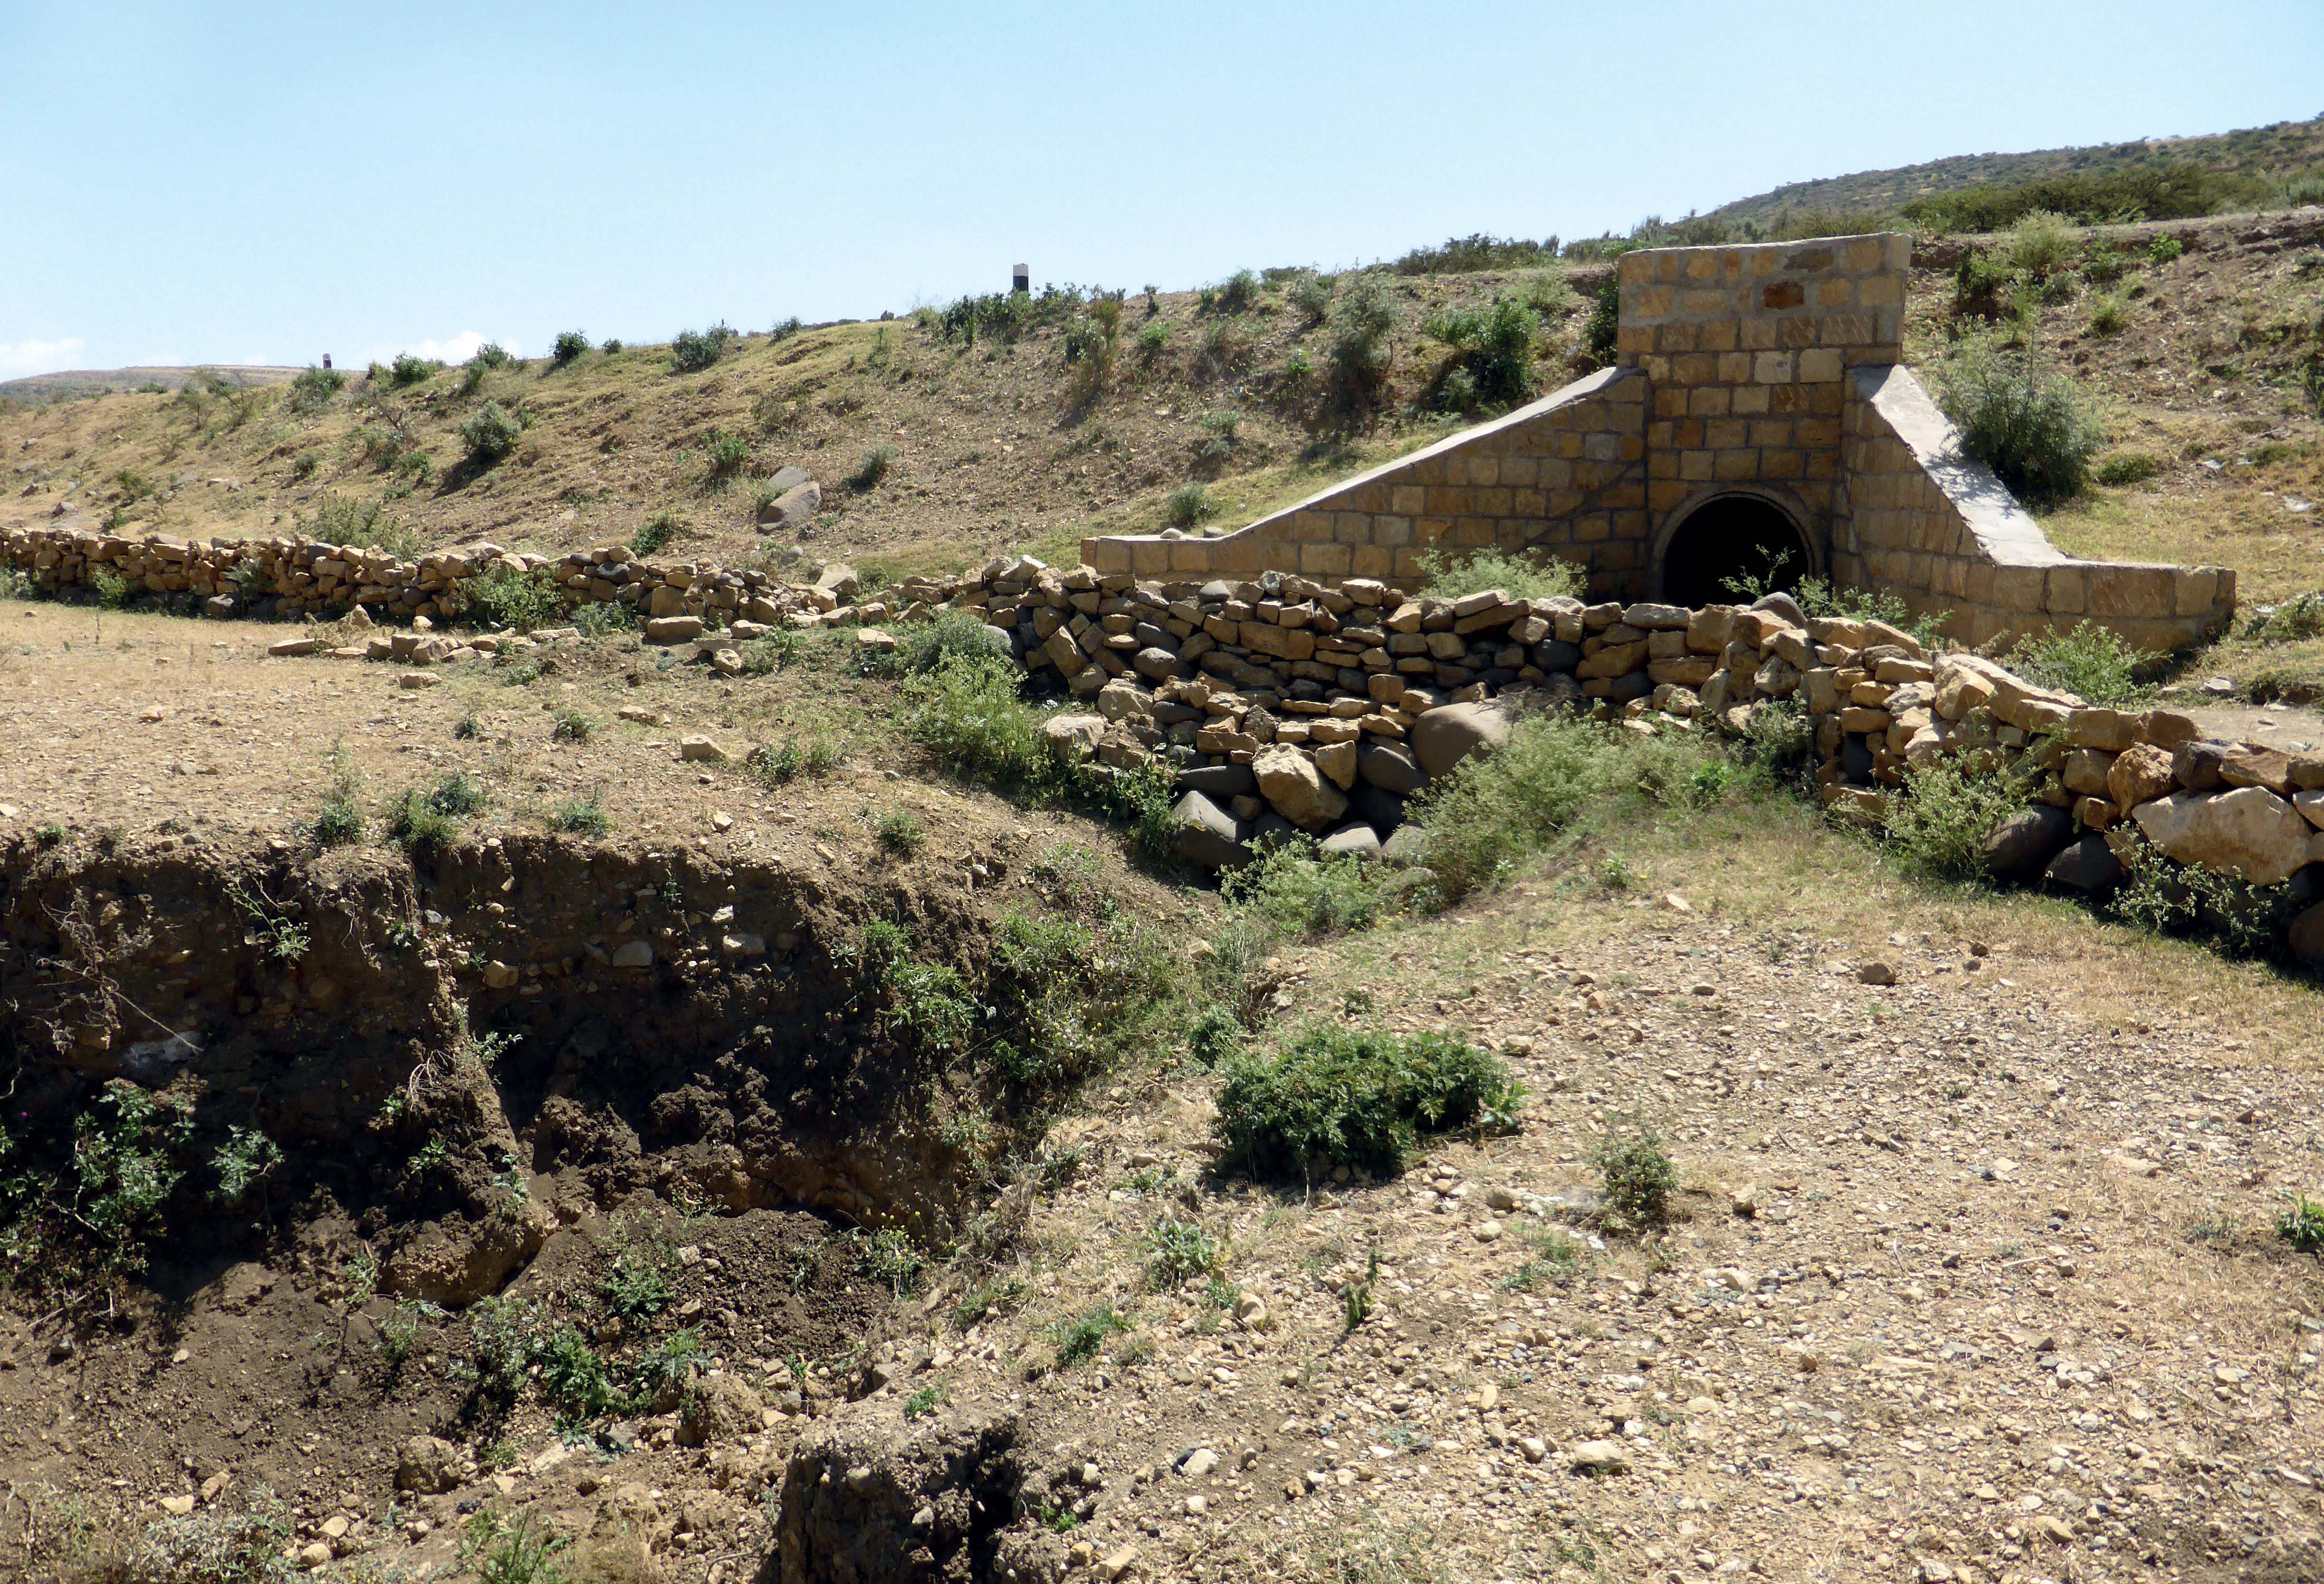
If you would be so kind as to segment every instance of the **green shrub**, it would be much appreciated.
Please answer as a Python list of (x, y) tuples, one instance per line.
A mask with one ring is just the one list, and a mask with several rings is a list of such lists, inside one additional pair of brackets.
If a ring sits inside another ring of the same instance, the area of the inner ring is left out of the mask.
[(558, 741), (586, 742), (594, 734), (596, 723), (591, 716), (575, 708), (567, 707), (558, 711), (553, 718), (552, 739)]
[(1333, 392), (1342, 407), (1353, 413), (1369, 409), (1379, 401), (1387, 388), (1391, 355), (1389, 339), (1405, 317), (1384, 282), (1375, 275), (1364, 274), (1340, 297), (1330, 316), (1329, 363)]
[(2060, 502), (2081, 492), (2087, 481), (2091, 459), (2107, 437), (2089, 397), (2071, 378), (2039, 369), (2029, 350), (2011, 354), (1982, 337), (1967, 340), (1933, 371), (1941, 405), (1960, 430), (1963, 450), (1990, 466), (2018, 496), (2039, 504)]
[(2098, 296), (2093, 302), (2089, 318), (2089, 327), (2091, 333), (2099, 336), (2110, 336), (2119, 332), (2128, 322), (2128, 300), (2119, 294), (2107, 293)]
[(904, 1232), (891, 1229), (868, 1232), (861, 1229), (852, 1229), (848, 1235), (855, 1248), (855, 1263), (858, 1273), (886, 1285), (899, 1300), (913, 1293), (927, 1265), (927, 1258)]
[(1995, 767), (1970, 764), (1964, 758), (1933, 758), (1906, 768), (1902, 794), (1890, 797), (1886, 804), (1886, 828), (1888, 841), (1905, 869), (1929, 878), (1960, 884), (1978, 883), (1987, 878), (1984, 845), (1999, 824), (2024, 807), (2034, 787), (2031, 772), (2019, 765)]
[(1314, 838), (1304, 834), (1269, 848), (1258, 861), (1222, 876), (1222, 890), (1228, 902), (1262, 917), (1275, 933), (1291, 935), (1318, 935), (1370, 928), (1387, 907), (1378, 864), (1351, 855), (1323, 855)]
[(1110, 1303), (1102, 1303), (1078, 1316), (1058, 1322), (1050, 1328), (1050, 1339), (1061, 1368), (1077, 1365), (1096, 1358), (1108, 1337), (1130, 1331), (1130, 1322)]
[(1676, 1169), (1662, 1149), (1660, 1137), (1651, 1130), (1640, 1129), (1631, 1136), (1609, 1135), (1591, 1149), (1588, 1161), (1600, 1175), (1600, 1217), (1608, 1227), (1618, 1229), (1642, 1229), (1661, 1224), (1667, 1217), (1668, 1197), (1678, 1186)]
[(871, 447), (864, 452), (856, 468), (844, 477), (843, 482), (851, 489), (860, 493), (872, 490), (888, 476), (892, 468), (897, 451), (891, 445), (881, 444)]
[(584, 332), (574, 330), (558, 333), (552, 343), (552, 366), (562, 368), (568, 365), (590, 350), (590, 342)]
[(1464, 237), (1449, 238), (1443, 245), (1411, 249), (1391, 266), (1397, 273), (1408, 276), (1476, 272), (1555, 263), (1560, 254), (1559, 238), (1554, 235), (1539, 241), (1517, 238), (1501, 239), (1481, 232)]
[(927, 673), (905, 678), (903, 723), (907, 734), (961, 770), (1007, 786), (1046, 782), (1056, 761), (1041, 734), (1038, 714), (1024, 702), (1019, 692), (1020, 674), (1011, 662), (991, 657), (953, 659)]
[(2175, 260), (2184, 253), (2184, 243), (2177, 237), (2161, 235), (2154, 238), (2149, 246), (2148, 254), (2151, 264), (2159, 267)]
[(481, 467), (489, 467), (511, 455), (521, 439), (524, 426), (520, 419), (493, 401), (487, 401), (460, 425), (458, 432), (472, 464)]
[(608, 1312), (630, 1322), (648, 1318), (663, 1311), (672, 1300), (678, 1260), (666, 1238), (648, 1217), (619, 1216), (613, 1224), (611, 1239), (614, 1254), (598, 1287), (599, 1295)]
[(1218, 312), (1230, 315), (1245, 313), (1256, 305), (1260, 289), (1259, 278), (1251, 270), (1245, 269), (1237, 272), (1206, 294), (1207, 303)]
[(678, 1331), (633, 1360), (630, 1368), (632, 1395), (642, 1403), (652, 1404), (667, 1391), (683, 1392), (696, 1373), (708, 1365), (709, 1357), (694, 1328)]
[(470, 357), (469, 364), (484, 369), (496, 371), (521, 365), (521, 360), (497, 343), (486, 342)]
[(2141, 657), (2110, 630), (2084, 622), (2067, 633), (2054, 631), (2023, 638), (2002, 657), (2003, 663), (2041, 685), (2074, 693), (2093, 705), (2117, 706), (2135, 703), (2144, 692), (2135, 675)]
[(2066, 272), (2077, 263), (2080, 250), (2070, 222), (2065, 216), (2049, 210), (2034, 208), (2020, 216), (1997, 244), (2006, 268), (2038, 282)]
[(1171, 492), (1164, 502), (1163, 520), (1168, 526), (1183, 529), (1194, 528), (1215, 515), (1217, 509), (1205, 485), (1200, 483), (1190, 483)]
[(558, 804), (550, 816), (550, 827), (557, 832), (601, 839), (610, 834), (613, 822), (603, 806), (602, 794), (593, 793), (586, 797), (571, 798)]
[(1336, 277), (1303, 271), (1290, 289), (1287, 299), (1307, 324), (1320, 324), (1327, 318), (1333, 303)]
[(2131, 452), (2109, 457), (2097, 466), (2094, 476), (2100, 484), (2114, 487), (2135, 485), (2153, 478), (2163, 470), (2159, 460), (2146, 454)]
[(474, 816), (486, 806), (486, 793), (480, 783), (465, 772), (457, 772), (442, 778), (432, 789), (408, 788), (390, 807), (388, 817), (390, 838), (410, 849), (445, 843), (456, 839), (462, 821)]
[(533, 1362), (543, 1395), (567, 1420), (592, 1420), (611, 1411), (619, 1400), (607, 1364), (589, 1346), (577, 1329), (568, 1324), (557, 1326), (534, 1352)]
[(344, 388), (346, 377), (344, 372), (334, 369), (323, 369), (310, 365), (291, 381), (289, 404), (290, 410), (304, 416), (323, 411)]
[(891, 854), (907, 857), (915, 854), (925, 842), (925, 833), (917, 817), (907, 810), (892, 810), (880, 816), (875, 824), (875, 834), (880, 846)]
[[(1433, 315), (1424, 327), (1427, 334), (1453, 349), (1458, 357), (1439, 378), (1440, 404), (1444, 410), (1464, 411), (1477, 405), (1515, 406), (1532, 394), (1535, 343), (1539, 332), (1539, 314), (1520, 300), (1502, 297), (1487, 310), (1460, 308)], [(1454, 388), (1453, 375), (1465, 375)]]
[(714, 428), (706, 450), (710, 476), (714, 481), (723, 483), (731, 480), (751, 458), (752, 446), (748, 437), (739, 434), (730, 434)]
[(526, 633), (539, 627), (557, 624), (566, 612), (564, 591), (553, 574), (546, 567), (520, 572), (503, 563), (458, 585), (461, 612), (487, 625)]
[(1239, 409), (1222, 408), (1204, 412), (1196, 421), (1204, 437), (1198, 444), (1196, 453), (1198, 459), (1207, 462), (1220, 462), (1231, 456), (1234, 448), (1242, 415)]
[(1146, 1236), (1148, 1277), (1151, 1285), (1159, 1291), (1172, 1288), (1192, 1276), (1209, 1275), (1219, 1266), (1222, 1252), (1216, 1239), (1196, 1221), (1165, 1216), (1156, 1221)]
[(2324, 635), (2324, 589), (2300, 594), (2272, 607), (2261, 607), (2245, 624), (2243, 637), (2259, 642), (2268, 644), (2301, 641)]
[(616, 631), (634, 631), (641, 625), (641, 612), (638, 606), (613, 601), (586, 603), (575, 608), (567, 614), (567, 622), (586, 638), (601, 638)]
[(1586, 575), (1581, 566), (1545, 552), (1510, 551), (1491, 548), (1464, 553), (1426, 550), (1419, 557), (1425, 592), (1443, 599), (1456, 600), (1468, 594), (1499, 589), (1513, 599), (1532, 600), (1582, 596), (1586, 589)]
[(217, 1202), (228, 1206), (241, 1206), (252, 1192), (283, 1160), (281, 1147), (266, 1135), (257, 1129), (236, 1126), (229, 1128), (227, 1140), (213, 1153), (211, 1164), (218, 1180), (211, 1197)]
[(365, 824), (359, 799), (361, 779), (350, 751), (341, 742), (335, 744), (331, 757), (331, 782), (313, 825), (313, 836), (318, 845), (326, 848), (361, 842)]
[(85, 576), (87, 584), (99, 605), (106, 609), (120, 610), (127, 608), (138, 601), (144, 592), (142, 585), (134, 582), (111, 566), (90, 565)]
[(2263, 886), (2172, 859), (2135, 834), (2114, 848), (2126, 871), (2125, 881), (2107, 904), (2110, 912), (2128, 924), (2158, 934), (2208, 935), (2227, 956), (2241, 959), (2269, 959), (2283, 953), (2285, 934), (2294, 916), (2307, 905), (2307, 898), (2290, 884)]
[(2278, 1237), (2300, 1252), (2324, 1256), (2324, 1202), (2310, 1199), (2303, 1193), (2286, 1193), (2287, 1207), (2278, 1219), (2275, 1228)]
[(634, 555), (642, 557), (655, 556), (669, 544), (681, 525), (676, 515), (669, 511), (661, 511), (650, 517), (634, 531), (630, 547)]
[(802, 320), (795, 314), (776, 322), (768, 332), (770, 344), (779, 344), (801, 333), (805, 327)]
[(754, 747), (745, 758), (745, 767), (754, 777), (770, 786), (784, 785), (802, 774), (817, 775), (826, 773), (843, 761), (844, 754), (837, 745), (820, 736), (810, 738), (805, 747), (787, 738), (780, 745)]
[(421, 358), (412, 354), (401, 354), (394, 358), (387, 372), (387, 382), (392, 389), (402, 389), (423, 382), (445, 366), (440, 361)]
[(620, 338), (609, 338), (602, 344), (600, 350), (604, 355), (609, 357), (619, 354), (624, 350), (624, 344)]
[(567, 1584), (566, 1569), (555, 1560), (569, 1543), (549, 1528), (536, 1514), (526, 1511), (508, 1519), (489, 1507), (472, 1517), (464, 1530), (459, 1550), (462, 1567), (474, 1567), (479, 1584)]
[(1595, 369), (1611, 365), (1617, 358), (1619, 321), (1619, 291), (1618, 283), (1610, 279), (1598, 292), (1582, 332), (1580, 348), (1582, 358)]
[(1171, 321), (1157, 318), (1140, 327), (1137, 340), (1139, 350), (1148, 356), (1157, 354), (1167, 345), (1173, 328)]
[(1489, 1114), (1512, 1111), (1518, 1091), (1501, 1063), (1456, 1037), (1434, 1032), (1404, 1036), (1310, 1024), (1279, 1055), (1240, 1057), (1228, 1064), (1216, 1126), (1225, 1165), (1260, 1178), (1296, 1177), (1342, 1164), (1394, 1174), (1422, 1135), (1477, 1124)]
[(733, 329), (722, 322), (705, 331), (683, 330), (673, 338), (670, 348), (671, 372), (682, 373), (701, 372), (713, 366), (723, 358), (738, 335)]

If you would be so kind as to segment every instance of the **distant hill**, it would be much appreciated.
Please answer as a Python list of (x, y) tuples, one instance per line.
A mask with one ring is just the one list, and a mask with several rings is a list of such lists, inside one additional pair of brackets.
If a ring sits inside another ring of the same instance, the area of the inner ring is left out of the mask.
[(213, 372), (239, 385), (264, 385), (286, 382), (301, 372), (300, 368), (272, 365), (201, 365), (200, 370), (194, 367), (135, 366), (109, 370), (75, 370), (35, 375), (0, 382), (0, 400), (37, 402), (115, 391), (134, 391), (142, 386), (157, 385), (171, 392), (180, 388), (198, 372)]
[(2218, 179), (2226, 194), (2246, 188), (2256, 203), (2271, 189), (2324, 170), (2324, 115), (2313, 119), (2222, 134), (2024, 152), (1960, 155), (1913, 166), (1796, 182), (1722, 205), (1704, 218), (1775, 230), (1786, 217), (1815, 213), (1883, 216), (1902, 212), (1910, 205), (1979, 187), (2012, 188), (2052, 179), (2134, 179), (2195, 167)]

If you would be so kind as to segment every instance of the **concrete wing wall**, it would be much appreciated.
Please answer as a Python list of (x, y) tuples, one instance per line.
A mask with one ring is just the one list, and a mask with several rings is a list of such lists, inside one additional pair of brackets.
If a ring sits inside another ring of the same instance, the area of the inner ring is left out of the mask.
[(2157, 652), (2181, 649), (2220, 630), (2233, 618), (2236, 580), (2231, 568), (2080, 561), (2061, 553), (1990, 469), (1961, 453), (1959, 434), (1909, 370), (1898, 365), (1852, 368), (1848, 382), (1840, 492), (1832, 524), (1834, 583), (1895, 593), (1914, 611), (1945, 613), (1948, 636), (1972, 645), (2090, 622), (2116, 632), (2135, 648)]
[(1587, 566), (1594, 590), (1628, 588), (1644, 570), (1647, 539), (1645, 470), (1646, 379), (1633, 371), (1609, 369), (1592, 373), (1534, 403), (1356, 476), (1232, 533), (1202, 538), (1177, 532), (1086, 539), (1083, 558), (1101, 572), (1179, 577), (1252, 576), (1268, 568), (1322, 578), (1364, 577), (1415, 587), (1423, 577), (1421, 557), (1432, 551), (1544, 548)]

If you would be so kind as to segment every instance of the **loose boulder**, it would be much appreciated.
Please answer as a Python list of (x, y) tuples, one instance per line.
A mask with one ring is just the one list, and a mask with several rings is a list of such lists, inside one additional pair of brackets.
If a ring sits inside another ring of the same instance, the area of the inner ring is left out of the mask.
[(1360, 746), (1357, 767), (1361, 778), (1371, 786), (1391, 793), (1408, 796), (1425, 785), (1425, 778), (1411, 751), (1400, 744), (1382, 743)]
[(2201, 868), (2230, 873), (2256, 885), (2273, 885), (2285, 879), (2308, 862), (2312, 829), (2286, 799), (2256, 786), (2215, 793), (2181, 792), (2138, 806), (2132, 814), (2145, 837), (2168, 857)]
[(1410, 740), (1412, 752), (1425, 774), (1432, 778), (1443, 776), (1472, 754), (1496, 750), (1507, 744), (1514, 726), (1514, 712), (1499, 701), (1479, 701), (1439, 706), (1422, 714), (1412, 729)]
[(1170, 816), (1176, 830), (1176, 851), (1182, 859), (1201, 868), (1213, 870), (1236, 866), (1248, 861), (1249, 854), (1242, 843), (1249, 833), (1248, 827), (1221, 808), (1202, 792), (1188, 790), (1173, 806)]
[(1302, 829), (1317, 832), (1335, 825), (1349, 807), (1347, 797), (1329, 782), (1310, 759), (1288, 746), (1270, 745), (1257, 753), (1251, 767), (1262, 795), (1279, 815)]
[(2067, 810), (2046, 805), (2038, 805), (2019, 810), (1997, 825), (1986, 840), (1982, 857), (1988, 871), (1999, 879), (2024, 878), (2042, 872), (2072, 839), (2073, 821)]
[(2121, 882), (2125, 873), (2122, 864), (2102, 836), (2092, 834), (2070, 844), (2052, 860), (2043, 874), (2050, 882), (2089, 895), (2110, 890)]

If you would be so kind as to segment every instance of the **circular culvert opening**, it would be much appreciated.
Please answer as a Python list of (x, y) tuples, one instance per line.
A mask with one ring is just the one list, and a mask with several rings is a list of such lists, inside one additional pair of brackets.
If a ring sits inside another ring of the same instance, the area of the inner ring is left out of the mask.
[(1711, 498), (1690, 513), (1671, 534), (1663, 557), (1663, 597), (1666, 603), (1685, 607), (1748, 602), (1755, 592), (1794, 588), (1814, 570), (1807, 541), (1790, 516), (1771, 502), (1754, 495), (1738, 494)]

